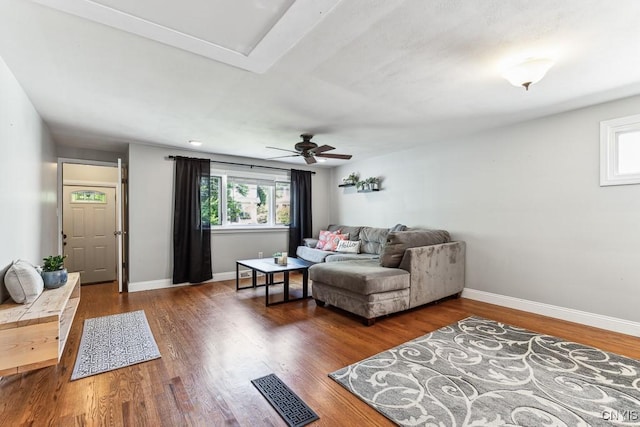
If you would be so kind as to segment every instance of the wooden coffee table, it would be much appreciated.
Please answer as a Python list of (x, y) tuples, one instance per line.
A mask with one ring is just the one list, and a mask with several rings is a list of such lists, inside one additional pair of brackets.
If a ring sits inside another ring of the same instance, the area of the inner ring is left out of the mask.
[[(241, 260), (236, 261), (236, 290), (254, 288), (258, 286), (265, 286), (265, 305), (268, 306), (285, 302), (295, 301), (309, 298), (308, 291), (308, 269), (313, 263), (297, 258), (289, 257), (286, 265), (282, 265), (276, 264), (272, 258), (265, 258)], [(301, 298), (289, 299), (289, 273), (293, 271), (298, 271), (302, 272), (303, 278), (303, 289)], [(271, 303), (269, 301), (269, 285), (284, 284), (284, 297), (282, 301)], [(252, 270), (252, 286), (240, 287), (239, 267), (241, 265)], [(265, 274), (265, 283), (262, 285), (258, 285), (257, 280), (257, 272)], [(274, 273), (284, 273), (284, 280), (280, 282), (274, 282)]]

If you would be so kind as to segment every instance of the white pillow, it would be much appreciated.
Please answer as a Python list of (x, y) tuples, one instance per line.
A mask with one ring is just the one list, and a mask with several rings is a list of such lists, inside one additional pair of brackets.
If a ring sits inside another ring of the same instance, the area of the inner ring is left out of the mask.
[(11, 265), (5, 274), (4, 281), (6, 287), (13, 300), (17, 303), (30, 303), (36, 300), (43, 291), (44, 287), (44, 283), (41, 276), (33, 265), (23, 260), (18, 260)]
[(360, 241), (341, 240), (338, 244), (336, 250), (336, 252), (347, 253), (359, 253), (360, 245)]

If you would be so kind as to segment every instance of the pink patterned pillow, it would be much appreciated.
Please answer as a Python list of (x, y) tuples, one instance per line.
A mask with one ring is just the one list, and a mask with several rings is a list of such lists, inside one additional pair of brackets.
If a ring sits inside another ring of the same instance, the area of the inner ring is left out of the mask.
[(342, 240), (348, 240), (350, 234), (342, 234), (338, 231), (334, 232), (323, 230), (319, 232), (319, 239), (315, 249), (320, 249), (326, 251), (335, 251), (339, 242)]

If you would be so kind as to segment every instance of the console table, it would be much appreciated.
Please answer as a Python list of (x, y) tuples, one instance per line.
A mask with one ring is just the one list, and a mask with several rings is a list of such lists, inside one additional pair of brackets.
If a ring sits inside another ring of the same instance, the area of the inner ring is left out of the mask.
[[(258, 286), (265, 286), (265, 304), (266, 306), (309, 298), (308, 291), (308, 269), (313, 263), (298, 258), (288, 257), (286, 265), (280, 265), (275, 263), (272, 258), (265, 258), (241, 260), (236, 261), (236, 290), (254, 288)], [(301, 271), (303, 276), (303, 290), (301, 298), (289, 299), (289, 273), (293, 271)], [(284, 297), (282, 301), (271, 303), (269, 301), (269, 287), (276, 284), (284, 284)], [(252, 270), (252, 285), (240, 288), (239, 266), (241, 265)], [(257, 272), (265, 274), (265, 283), (262, 285), (257, 285)], [(281, 282), (274, 282), (274, 273), (284, 273), (284, 280)]]
[(36, 300), (29, 304), (18, 304), (10, 301), (0, 304), (0, 376), (19, 373), (48, 366), (55, 365), (60, 361), (80, 299), (80, 278), (79, 273), (69, 273), (67, 283), (59, 288), (55, 289), (45, 289)]

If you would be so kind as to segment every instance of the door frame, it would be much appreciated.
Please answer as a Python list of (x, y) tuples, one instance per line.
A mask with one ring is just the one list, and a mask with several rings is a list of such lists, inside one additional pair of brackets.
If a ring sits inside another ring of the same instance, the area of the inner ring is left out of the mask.
[[(62, 236), (63, 226), (63, 164), (66, 163), (97, 166), (112, 167), (118, 168), (118, 176), (121, 177), (121, 158), (114, 162), (88, 160), (58, 157), (57, 166), (57, 208), (58, 242), (58, 253), (63, 254), (63, 240)], [(121, 207), (123, 199), (122, 188), (122, 183), (114, 182), (115, 183), (98, 182), (73, 180), (66, 184), (71, 185), (81, 185), (111, 187), (115, 187), (116, 191), (116, 231), (122, 232), (117, 237), (116, 248), (117, 246), (116, 262), (118, 286), (119, 293), (123, 291), (123, 287), (122, 280), (124, 276), (123, 272), (124, 266), (122, 261), (123, 245), (123, 234), (127, 231), (122, 229), (123, 225), (122, 219), (123, 211)]]

